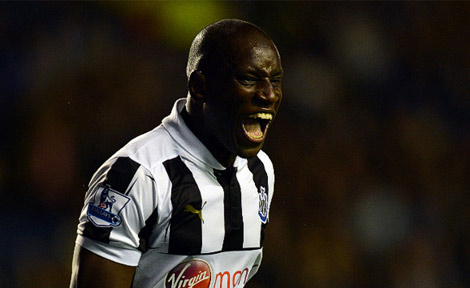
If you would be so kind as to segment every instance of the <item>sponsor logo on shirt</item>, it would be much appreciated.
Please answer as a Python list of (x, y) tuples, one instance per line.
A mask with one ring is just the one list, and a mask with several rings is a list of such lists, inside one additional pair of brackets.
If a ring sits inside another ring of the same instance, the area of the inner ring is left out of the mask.
[(212, 271), (210, 266), (206, 261), (199, 259), (190, 259), (192, 260), (185, 261), (179, 264), (169, 272), (167, 274), (165, 278), (164, 285), (165, 288), (223, 288), (244, 287), (248, 279), (249, 269), (245, 268), (242, 270), (238, 270), (233, 273), (228, 271), (216, 273), (214, 281), (211, 285)]
[(209, 265), (206, 261), (198, 259), (193, 259), (188, 261), (183, 262), (178, 265), (169, 272), (167, 274), (165, 278), (165, 288), (209, 288), (211, 279), (211, 269)]
[(118, 192), (112, 189), (107, 185), (100, 185), (95, 191), (92, 199), (89, 203), (87, 213), (88, 218), (95, 226), (100, 227), (116, 227), (120, 225), (122, 221), (121, 217), (119, 215), (121, 211), (130, 200), (130, 198), (125, 195)]
[(213, 288), (223, 288), (240, 287), (244, 287), (248, 279), (249, 269), (245, 268), (246, 269), (235, 271), (232, 276), (231, 272), (226, 271), (222, 273), (217, 273), (216, 276), (214, 283)]

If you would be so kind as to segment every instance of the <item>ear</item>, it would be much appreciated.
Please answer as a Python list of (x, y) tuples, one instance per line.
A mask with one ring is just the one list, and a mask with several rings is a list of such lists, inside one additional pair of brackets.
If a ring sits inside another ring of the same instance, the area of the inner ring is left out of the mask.
[(206, 78), (204, 74), (203, 75), (201, 71), (197, 71), (195, 70), (191, 72), (188, 83), (188, 90), (192, 98), (198, 105), (203, 105), (201, 104), (205, 102), (206, 92)]

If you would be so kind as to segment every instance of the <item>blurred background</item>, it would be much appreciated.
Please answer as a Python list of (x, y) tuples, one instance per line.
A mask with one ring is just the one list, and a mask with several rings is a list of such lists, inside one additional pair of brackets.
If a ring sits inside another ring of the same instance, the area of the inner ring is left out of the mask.
[(0, 287), (68, 287), (77, 220), (90, 177), (103, 162), (132, 138), (153, 128), (168, 114), (175, 99), (186, 96), (185, 64), (190, 43), (200, 29), (222, 18), (239, 18), (254, 22), (268, 32), (278, 45), (285, 69), (284, 100), (265, 147), (276, 168), (276, 191), (270, 214), (263, 265), (248, 288), (403, 287), (470, 287), (470, 103), (469, 2), (218, 2), (108, 2), (0, 3), (0, 198)]

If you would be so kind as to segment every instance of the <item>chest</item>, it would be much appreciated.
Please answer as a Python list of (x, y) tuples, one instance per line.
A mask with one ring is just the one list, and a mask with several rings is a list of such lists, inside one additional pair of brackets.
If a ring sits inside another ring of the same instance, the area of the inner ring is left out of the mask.
[(160, 218), (160, 230), (156, 234), (154, 246), (158, 247), (169, 254), (196, 255), (226, 251), (237, 251), (261, 247), (265, 225), (263, 219), (267, 212), (267, 204), (266, 199), (267, 187), (260, 187), (256, 183), (254, 174), (247, 167), (223, 171), (209, 171), (178, 159), (164, 164), (169, 178), (169, 184), (166, 191), (166, 197), (162, 198), (159, 206)]

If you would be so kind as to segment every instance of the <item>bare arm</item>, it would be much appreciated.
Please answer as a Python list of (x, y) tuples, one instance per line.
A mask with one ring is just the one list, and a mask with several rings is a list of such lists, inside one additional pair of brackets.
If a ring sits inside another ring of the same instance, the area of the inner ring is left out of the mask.
[(113, 288), (131, 288), (135, 267), (123, 265), (106, 259), (99, 256), (76, 244), (73, 259), (72, 270), (72, 274), (70, 288), (106, 287)]

